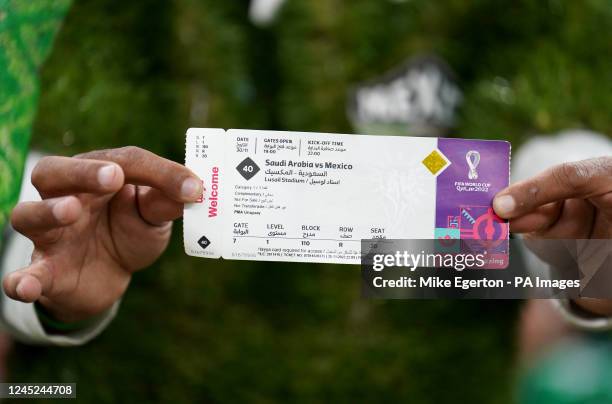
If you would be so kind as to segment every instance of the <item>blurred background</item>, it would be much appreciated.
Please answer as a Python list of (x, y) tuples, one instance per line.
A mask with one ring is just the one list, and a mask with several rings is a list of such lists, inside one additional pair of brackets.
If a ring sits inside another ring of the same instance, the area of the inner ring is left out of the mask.
[[(612, 2), (605, 0), (564, 1), (558, 0), (483, 1), (439, 0), (287, 0), (269, 26), (258, 26), (250, 20), (248, 1), (180, 0), (75, 0), (42, 73), (42, 92), (32, 140), (33, 148), (66, 156), (92, 149), (138, 145), (180, 162), (184, 157), (184, 133), (190, 126), (340, 132), (354, 132), (347, 114), (348, 93), (355, 85), (381, 76), (417, 54), (434, 54), (451, 67), (463, 97), (451, 135), (461, 137), (511, 140), (515, 149), (532, 136), (574, 127), (612, 134)], [(9, 382), (78, 382), (78, 396), (84, 402), (413, 402), (420, 403), (461, 402), (512, 403), (521, 371), (516, 358), (519, 301), (374, 301), (360, 299), (359, 267), (203, 260), (184, 255), (180, 222), (176, 224), (171, 247), (155, 266), (135, 276), (117, 318), (103, 335), (84, 347), (69, 349), (17, 345), (10, 359)]]

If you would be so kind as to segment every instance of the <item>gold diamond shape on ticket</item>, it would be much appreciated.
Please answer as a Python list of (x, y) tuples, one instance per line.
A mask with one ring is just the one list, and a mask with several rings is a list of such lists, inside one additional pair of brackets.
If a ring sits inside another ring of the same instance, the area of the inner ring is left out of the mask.
[(423, 165), (433, 174), (435, 175), (443, 168), (448, 165), (448, 161), (441, 155), (441, 153), (436, 150), (434, 150), (422, 161)]

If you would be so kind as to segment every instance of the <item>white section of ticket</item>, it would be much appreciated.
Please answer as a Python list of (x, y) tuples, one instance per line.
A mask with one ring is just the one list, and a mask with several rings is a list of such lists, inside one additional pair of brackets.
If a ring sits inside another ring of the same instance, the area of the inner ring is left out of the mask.
[[(457, 238), (462, 234), (461, 219), (464, 209), (472, 219), (470, 226), (475, 225), (478, 208), (489, 206), (493, 194), (508, 183), (509, 146), (507, 142), (449, 139), (421, 138), (320, 133), (190, 128), (186, 134), (186, 165), (204, 181), (205, 191), (200, 202), (184, 206), (184, 236), (185, 250), (189, 255), (212, 258), (360, 264), (362, 239), (383, 238), (406, 239), (432, 239), (438, 236)], [(502, 179), (493, 184), (482, 169), (487, 165), (501, 166)], [(455, 165), (458, 173), (442, 183), (442, 175)], [(447, 181), (454, 188), (450, 191), (442, 191)], [(507, 238), (507, 230), (500, 229), (499, 238)], [(487, 230), (491, 236), (496, 228), (489, 226)], [(480, 171), (481, 181), (473, 178)], [(452, 205), (447, 213), (447, 198)], [(459, 193), (458, 181), (464, 190)], [(450, 155), (459, 156), (452, 162)], [(441, 192), (452, 193), (446, 197)]]

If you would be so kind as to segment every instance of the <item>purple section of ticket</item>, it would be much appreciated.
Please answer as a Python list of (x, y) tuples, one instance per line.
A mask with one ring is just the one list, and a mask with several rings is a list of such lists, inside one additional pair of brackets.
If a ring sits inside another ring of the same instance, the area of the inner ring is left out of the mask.
[(466, 240), (482, 241), (482, 246), (486, 248), (489, 254), (508, 254), (508, 222), (501, 219), (492, 211), (492, 201), (495, 195), (509, 184), (510, 143), (503, 141), (468, 140), (461, 139), (440, 138), (438, 142), (438, 148), (451, 163), (437, 178), (436, 215), (436, 238), (460, 238)]

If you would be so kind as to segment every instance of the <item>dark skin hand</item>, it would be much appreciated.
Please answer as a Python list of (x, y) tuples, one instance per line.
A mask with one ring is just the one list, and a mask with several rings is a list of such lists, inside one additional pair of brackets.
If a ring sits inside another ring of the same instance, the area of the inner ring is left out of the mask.
[(201, 180), (184, 166), (134, 146), (117, 149), (96, 151), (72, 157), (45, 157), (38, 164), (32, 174), (32, 184), (38, 189), (43, 201), (19, 203), (12, 212), (11, 222), (15, 229), (33, 241), (35, 248), (30, 265), (5, 277), (3, 283), (4, 292), (11, 298), (25, 302), (38, 302), (52, 315), (61, 321), (72, 322), (87, 319), (109, 309), (125, 292), (133, 273), (152, 264), (166, 248), (171, 234), (172, 221), (182, 215), (183, 204), (196, 201), (203, 191)]
[[(493, 205), (495, 212), (502, 218), (510, 219), (511, 232), (523, 233), (529, 238), (554, 239), (612, 239), (612, 155), (586, 160), (559, 165), (549, 169), (536, 176), (512, 185), (496, 195)], [(612, 316), (612, 300), (582, 298), (575, 301), (582, 308), (592, 313), (603, 316)]]

